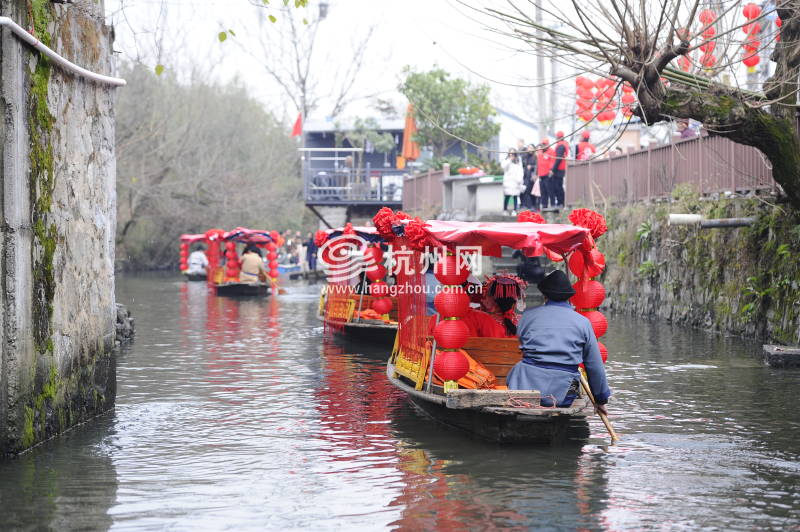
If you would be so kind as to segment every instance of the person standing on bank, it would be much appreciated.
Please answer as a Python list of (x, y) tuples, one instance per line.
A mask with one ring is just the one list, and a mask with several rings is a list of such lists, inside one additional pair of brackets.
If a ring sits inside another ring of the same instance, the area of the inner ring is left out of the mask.
[(554, 150), (549, 146), (549, 138), (542, 138), (537, 155), (536, 172), (538, 176), (538, 181), (540, 194), (540, 199), (539, 203), (540, 209), (544, 209), (548, 207), (553, 200), (550, 191), (550, 182), (549, 175), (552, 168), (554, 154)]
[(545, 298), (545, 304), (525, 311), (516, 328), (523, 357), (511, 370), (507, 377), (508, 388), (519, 390), (539, 390), (541, 394), (541, 405), (546, 406), (569, 407), (575, 399), (579, 385), (579, 363), (584, 364), (591, 390), (596, 402), (598, 412), (607, 415), (606, 404), (611, 395), (596, 337), (588, 319), (574, 311), (568, 300), (575, 293), (566, 274), (560, 270), (555, 270), (547, 275), (537, 286)]
[(560, 208), (564, 208), (564, 179), (567, 167), (567, 159), (571, 151), (569, 143), (564, 138), (564, 133), (560, 130), (556, 134), (556, 140), (555, 155), (552, 169), (550, 175), (550, 189), (553, 206)]
[(523, 183), (524, 189), (520, 196), (520, 202), (521, 208), (534, 209), (538, 209), (538, 202), (534, 201), (535, 197), (531, 194), (536, 180), (535, 174), (536, 170), (536, 155), (534, 146), (530, 144), (521, 155), (521, 162), (523, 166)]
[(508, 214), (508, 199), (513, 198), (513, 209), (511, 214), (515, 216), (518, 207), (517, 201), (523, 186), (523, 169), (517, 153), (515, 149), (510, 148), (507, 156), (501, 165), (504, 171), (503, 182), (503, 189), (504, 195), (503, 210), (504, 214)]

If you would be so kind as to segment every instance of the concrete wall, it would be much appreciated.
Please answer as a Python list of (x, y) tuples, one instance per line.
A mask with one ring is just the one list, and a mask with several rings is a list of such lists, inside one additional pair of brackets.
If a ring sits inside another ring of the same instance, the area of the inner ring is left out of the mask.
[[(51, 64), (4, 28), (0, 42), (0, 91), (5, 113), (2, 129), (2, 183), (0, 249), (0, 351), (0, 454), (21, 451), (111, 407), (116, 393), (113, 356), (115, 312), (113, 267), (115, 208), (114, 105), (115, 89), (79, 78)], [(112, 31), (104, 25), (104, 4), (95, 0), (75, 0), (70, 4), (53, 4), (45, 0), (3, 0), (2, 11), (64, 57), (90, 70), (113, 74)]]

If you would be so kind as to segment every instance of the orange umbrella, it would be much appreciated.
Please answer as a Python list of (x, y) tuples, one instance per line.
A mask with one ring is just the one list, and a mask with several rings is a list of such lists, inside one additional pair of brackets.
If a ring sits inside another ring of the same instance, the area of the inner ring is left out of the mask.
[(417, 130), (413, 112), (413, 104), (409, 104), (407, 110), (403, 135), (403, 142), (401, 155), (406, 160), (416, 160), (420, 155), (419, 144), (413, 140), (413, 136), (416, 134)]

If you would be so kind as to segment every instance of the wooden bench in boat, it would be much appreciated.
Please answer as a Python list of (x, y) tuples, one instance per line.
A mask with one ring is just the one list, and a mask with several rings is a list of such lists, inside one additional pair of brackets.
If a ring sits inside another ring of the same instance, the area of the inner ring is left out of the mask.
[[(522, 356), (517, 338), (498, 338), (470, 337), (463, 348), (471, 357), (482, 364), (497, 377), (497, 385), (505, 385), (507, 376), (513, 366), (521, 360)], [(430, 354), (428, 348), (419, 353), (413, 353), (417, 348), (413, 346), (396, 346), (393, 355), (397, 373), (413, 382), (417, 390), (421, 390), (427, 377)], [(410, 356), (403, 356), (404, 351), (408, 352)], [(432, 342), (432, 336), (427, 339)]]
[[(329, 296), (327, 303), (321, 295), (319, 310), (321, 315), (330, 320), (347, 322), (348, 323), (359, 320), (358, 314), (359, 304), (362, 311), (371, 308), (373, 302), (377, 297), (365, 294), (348, 294), (342, 295)], [(389, 314), (389, 319), (396, 322), (398, 318), (397, 299), (392, 297), (393, 306)]]

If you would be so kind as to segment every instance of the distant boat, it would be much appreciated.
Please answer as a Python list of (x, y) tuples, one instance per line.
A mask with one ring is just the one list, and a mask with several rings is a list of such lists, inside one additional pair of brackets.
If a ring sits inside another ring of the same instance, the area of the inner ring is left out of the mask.
[(186, 281), (207, 281), (207, 273), (190, 273), (184, 270), (183, 274)]
[(231, 282), (215, 285), (217, 295), (231, 297), (243, 297), (266, 296), (270, 294), (270, 285), (267, 283), (249, 283)]

